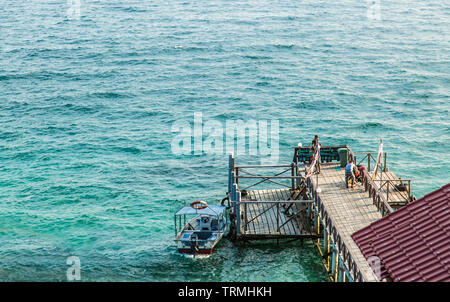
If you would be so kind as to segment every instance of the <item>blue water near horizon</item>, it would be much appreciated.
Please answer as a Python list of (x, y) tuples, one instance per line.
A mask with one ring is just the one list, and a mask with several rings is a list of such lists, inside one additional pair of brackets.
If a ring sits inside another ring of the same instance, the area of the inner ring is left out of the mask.
[[(291, 162), (293, 146), (310, 143), (316, 133), (324, 145), (349, 144), (354, 151), (376, 151), (379, 138), (383, 139), (389, 167), (400, 177), (412, 179), (412, 191), (418, 198), (448, 183), (450, 158), (449, 96), (450, 92), (449, 32), (450, 6), (444, 1), (381, 1), (380, 20), (368, 19), (366, 1), (233, 1), (217, 0), (153, 2), (137, 1), (81, 1), (80, 18), (67, 17), (67, 1), (1, 1), (0, 24), (0, 281), (66, 281), (67, 256), (80, 257), (82, 281), (328, 281), (318, 255), (310, 242), (285, 244), (261, 243), (248, 248), (223, 240), (214, 255), (207, 259), (187, 259), (177, 254), (173, 241), (173, 213), (184, 204), (197, 199), (219, 202), (226, 192), (227, 154), (177, 155), (172, 152), (172, 125), (181, 119), (192, 124), (195, 112), (201, 112), (205, 120), (278, 120), (280, 163)], [(250, 156), (241, 156), (239, 162), (258, 161)]]

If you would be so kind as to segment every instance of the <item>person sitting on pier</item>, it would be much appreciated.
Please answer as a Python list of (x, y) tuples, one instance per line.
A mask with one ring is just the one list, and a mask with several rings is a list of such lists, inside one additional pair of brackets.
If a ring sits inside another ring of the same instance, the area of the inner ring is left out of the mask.
[(356, 176), (356, 180), (361, 183), (363, 182), (364, 172), (366, 170), (365, 166), (361, 165), (357, 165), (357, 172), (358, 172)]
[(354, 164), (352, 158), (350, 158), (348, 164), (346, 165), (345, 172), (345, 178), (346, 188), (348, 188), (349, 179), (350, 180), (352, 181), (351, 185), (352, 189), (354, 187), (355, 179), (355, 169), (356, 169)]

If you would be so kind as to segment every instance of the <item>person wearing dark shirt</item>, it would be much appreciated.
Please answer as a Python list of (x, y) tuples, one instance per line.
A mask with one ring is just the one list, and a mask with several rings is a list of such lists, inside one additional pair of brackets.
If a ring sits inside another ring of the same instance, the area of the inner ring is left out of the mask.
[[(312, 158), (311, 162), (313, 161), (316, 150), (318, 150), (321, 145), (319, 143), (319, 136), (317, 135), (316, 134), (312, 142)], [(316, 163), (316, 169), (318, 175), (320, 172), (320, 152)]]

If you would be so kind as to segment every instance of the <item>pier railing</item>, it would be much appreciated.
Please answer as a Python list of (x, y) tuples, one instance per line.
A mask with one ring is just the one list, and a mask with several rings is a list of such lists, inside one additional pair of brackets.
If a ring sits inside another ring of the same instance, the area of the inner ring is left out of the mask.
[[(244, 232), (247, 232), (249, 228), (256, 220), (260, 219), (269, 212), (273, 213), (273, 220), (271, 219), (267, 222), (267, 226), (271, 233), (264, 236), (265, 239), (277, 238), (276, 239), (284, 237), (295, 237), (295, 235), (290, 235), (282, 234), (281, 230), (285, 225), (290, 224), (292, 220), (296, 218), (298, 213), (292, 214), (289, 218), (285, 219), (281, 219), (281, 215), (285, 215), (286, 208), (284, 207), (288, 204), (291, 205), (296, 204), (302, 206), (306, 206), (313, 203), (313, 200), (266, 200), (262, 201), (260, 200), (254, 201), (250, 200), (242, 201), (244, 211), (243, 216), (243, 228)], [(263, 210), (249, 219), (248, 216), (247, 206), (252, 206), (250, 205), (262, 206)]]
[[(251, 222), (259, 217), (253, 217), (248, 220), (245, 213), (241, 216), (240, 206), (242, 197), (241, 192), (263, 183), (270, 183), (297, 191), (301, 187), (306, 190), (303, 198), (308, 200), (301, 201), (296, 198), (285, 200), (254, 201), (246, 200), (247, 204), (253, 202), (260, 203), (265, 201), (267, 206), (278, 207), (275, 213), (279, 213), (280, 205), (288, 203), (303, 202), (309, 209), (306, 213), (311, 213), (314, 225), (312, 232), (318, 236), (323, 233), (325, 244), (332, 243), (332, 262), (327, 269), (336, 273), (333, 278), (334, 281), (341, 280), (343, 272), (338, 278), (338, 271), (342, 270), (350, 281), (366, 281), (349, 249), (341, 237), (341, 232), (329, 214), (321, 198), (311, 177), (305, 179), (299, 168), (308, 165), (312, 155), (310, 147), (296, 147), (293, 162), (289, 165), (247, 166), (235, 166), (234, 157), (230, 154), (229, 161), (229, 197), (236, 223), (236, 230), (237, 236), (241, 231), (241, 219), (243, 217), (243, 229), (245, 230)], [(347, 161), (351, 158), (355, 163), (359, 155), (364, 154), (358, 164), (367, 160), (367, 170), (364, 170), (362, 179), (365, 190), (382, 216), (393, 212), (396, 204), (402, 198), (409, 201), (410, 197), (410, 180), (400, 179), (385, 179), (378, 177), (372, 180), (371, 169), (371, 163), (376, 161), (374, 156), (375, 152), (354, 153), (348, 145), (321, 147), (320, 159), (322, 163), (340, 161), (341, 154), (347, 154)], [(260, 168), (267, 172), (271, 168), (282, 168), (282, 170), (272, 175), (268, 173), (257, 173), (254, 168)], [(256, 182), (239, 189), (239, 182), (243, 179), (256, 179)], [(383, 153), (384, 159), (379, 170), (383, 175), (387, 170), (387, 154)], [(329, 249), (321, 256), (329, 259)], [(276, 230), (279, 231), (281, 227), (278, 220), (276, 220), (277, 226)], [(341, 148), (347, 148), (346, 152), (339, 152)], [(283, 183), (282, 180), (288, 180), (288, 183)], [(243, 210), (245, 211), (245, 204)]]
[[(341, 262), (345, 264), (344, 269), (348, 269), (348, 275), (351, 276), (351, 281), (364, 281), (361, 273), (354, 259), (346, 245), (340, 235), (340, 233), (324, 205), (321, 200), (320, 196), (318, 193), (314, 184), (311, 180), (311, 178), (306, 179), (306, 183), (308, 190), (311, 194), (314, 201), (314, 207), (318, 217), (323, 221), (324, 233), (330, 234), (329, 235), (336, 248), (336, 252)], [(315, 222), (315, 223), (319, 229), (319, 224)], [(333, 267), (332, 271), (336, 270)], [(333, 264), (334, 266), (337, 264)]]
[[(296, 167), (293, 163), (289, 165), (267, 165), (253, 166), (249, 165), (245, 166), (234, 166), (234, 176), (236, 184), (239, 184), (239, 179), (261, 179), (256, 182), (245, 187), (241, 189), (242, 191), (261, 184), (265, 182), (269, 182), (286, 188), (295, 189), (296, 180), (300, 179), (301, 177), (295, 175), (295, 167)], [(273, 175), (260, 175), (255, 172), (250, 172), (249, 169), (254, 169), (256, 168), (261, 169), (279, 168), (283, 168), (283, 170)], [(289, 184), (281, 183), (282, 180), (288, 180), (291, 182)], [(290, 171), (291, 175), (284, 175)]]
[[(291, 221), (293, 217), (284, 222), (280, 220), (281, 209), (283, 209), (283, 214), (295, 204), (301, 204), (305, 205), (313, 202), (310, 200), (301, 200), (302, 194), (306, 189), (302, 180), (303, 177), (298, 173), (298, 166), (294, 163), (281, 165), (235, 165), (235, 159), (233, 155), (229, 155), (228, 186), (228, 195), (232, 209), (232, 213), (235, 218), (236, 228), (236, 234), (240, 236), (241, 227), (241, 223), (244, 231), (249, 227), (247, 226), (259, 217), (247, 218), (247, 205), (264, 205), (266, 209), (261, 215), (268, 211), (274, 211), (276, 219), (274, 223), (271, 227), (275, 232), (275, 236), (285, 224)], [(283, 200), (263, 200), (253, 201), (242, 199), (248, 189), (252, 188), (265, 183), (270, 183), (291, 191), (291, 195)], [(239, 180), (255, 180), (255, 182), (243, 185)], [(272, 171), (272, 176), (268, 171), (281, 168), (281, 171)], [(266, 173), (259, 173), (260, 169)], [(242, 209), (245, 213), (239, 213)], [(243, 207), (239, 207), (242, 203)]]
[[(339, 154), (338, 150), (344, 148), (345, 148), (351, 151), (350, 147), (347, 145), (340, 145), (336, 146), (321, 146), (320, 150), (320, 154), (321, 162), (330, 162), (339, 160)], [(305, 146), (307, 147), (300, 146), (295, 147), (293, 162), (296, 164), (301, 163), (305, 163), (305, 164), (310, 162), (312, 157), (311, 146)]]
[[(299, 148), (296, 148), (296, 152), (293, 163), (289, 165), (255, 166), (236, 166), (232, 155), (229, 156), (229, 180), (228, 182), (230, 202), (235, 220), (236, 227), (235, 231), (236, 235), (240, 235), (241, 229), (241, 220), (240, 205), (242, 197), (241, 192), (257, 185), (267, 182), (274, 183), (282, 187), (297, 188), (299, 184), (303, 184), (310, 194), (308, 194), (311, 199), (305, 200), (259, 201), (254, 201), (257, 203), (265, 202), (270, 203), (270, 207), (277, 207), (276, 213), (278, 213), (282, 204), (299, 202), (314, 207), (316, 214), (323, 222), (324, 230), (323, 232), (330, 235), (330, 240), (334, 242), (336, 248), (337, 262), (343, 264), (341, 268), (352, 281), (363, 281), (363, 277), (350, 252), (342, 239), (339, 231), (326, 210), (314, 185), (310, 178), (305, 180), (299, 171), (298, 164), (306, 159), (306, 154), (302, 155), (297, 153), (298, 151), (305, 152)], [(351, 150), (346, 144), (341, 146), (321, 147), (327, 153), (321, 154), (322, 161), (335, 161), (339, 160), (339, 155), (337, 150), (341, 148), (348, 148), (348, 157), (355, 156)], [(247, 171), (254, 168), (260, 168), (264, 169), (275, 168), (285, 168), (274, 175), (261, 175)], [(239, 189), (239, 179), (258, 179), (257, 182), (246, 186), (242, 189)], [(242, 213), (244, 218), (242, 229), (246, 229), (251, 222), (246, 216), (244, 203), (244, 213)], [(279, 231), (282, 226), (279, 220), (276, 220), (277, 225), (275, 230)], [(284, 184), (279, 181), (283, 179), (291, 180), (290, 184)], [(319, 224), (314, 222), (317, 227), (316, 231), (318, 236), (320, 232)], [(335, 268), (337, 268), (337, 263), (334, 263)], [(290, 171), (291, 175), (285, 175)], [(253, 201), (245, 201), (250, 204)], [(302, 161), (302, 156), (305, 156)]]
[[(320, 194), (316, 191), (316, 186), (310, 178), (307, 178), (305, 182), (310, 196), (314, 202), (313, 204), (314, 210), (314, 227), (316, 232), (320, 234), (320, 222), (315, 220), (319, 218), (322, 222), (324, 238), (330, 238), (330, 240), (333, 244), (332, 260), (331, 267), (326, 267), (327, 271), (338, 272), (339, 268), (346, 272), (346, 275), (349, 277), (350, 281), (364, 281), (362, 274), (355, 261), (350, 251), (341, 237), (340, 232), (321, 200)], [(340, 161), (338, 149), (345, 148), (347, 149), (347, 160), (351, 158), (356, 159), (354, 154), (348, 145), (341, 145), (339, 146), (331, 146), (321, 147), (321, 152), (320, 156), (322, 162)], [(301, 162), (307, 164), (311, 158), (309, 147), (295, 147), (294, 162), (297, 163)], [(343, 273), (333, 273), (333, 280), (335, 281), (342, 280)], [(328, 257), (325, 253), (321, 257)], [(317, 245), (320, 252), (321, 250), (317, 242)], [(322, 150), (324, 150), (325, 154), (322, 154)]]
[(377, 185), (375, 181), (370, 182), (370, 177), (368, 173), (369, 172), (364, 171), (363, 180), (363, 184), (366, 192), (368, 192), (373, 201), (373, 203), (377, 208), (379, 210), (383, 217), (388, 214), (393, 212), (392, 208), (388, 202), (381, 193), (379, 186)]
[[(370, 168), (370, 163), (372, 159), (376, 164), (376, 160), (372, 154), (376, 154), (375, 152), (355, 153), (350, 150), (349, 148), (349, 152), (353, 158), (355, 163), (357, 158), (355, 154), (365, 154), (365, 156), (360, 160), (358, 164), (361, 164), (366, 158), (368, 162), (367, 170), (363, 170), (363, 183), (365, 190), (369, 195), (372, 199), (374, 204), (382, 215), (383, 217), (388, 214), (394, 212), (388, 201), (389, 199), (384, 197), (380, 185), (377, 181), (371, 181), (371, 178), (369, 174)], [(385, 151), (384, 153), (384, 163), (381, 167), (381, 171), (387, 171), (386, 160), (387, 156)]]
[[(366, 192), (369, 192), (369, 197), (374, 198), (374, 203), (383, 215), (383, 216), (391, 212), (392, 212), (392, 207), (397, 208), (403, 206), (411, 201), (411, 179), (383, 179), (383, 173), (388, 172), (387, 163), (387, 153), (383, 151), (383, 159), (379, 171), (380, 179), (373, 179), (371, 184), (370, 181), (371, 177), (368, 173), (364, 173), (363, 180), (364, 187)], [(374, 155), (377, 152), (359, 152), (353, 154), (356, 160), (356, 155), (364, 155), (362, 159), (358, 161), (354, 160), (359, 166), (367, 159), (367, 172), (371, 172), (371, 163), (372, 161), (375, 165), (377, 161)], [(388, 207), (384, 204), (383, 199), (387, 203)], [(380, 194), (380, 197), (376, 196)]]
[(389, 205), (394, 208), (398, 208), (404, 206), (412, 201), (411, 196), (411, 179), (374, 179), (373, 182), (374, 182), (379, 194), (383, 196)]
[[(374, 158), (374, 154), (378, 154), (375, 152), (356, 152), (358, 153), (353, 153), (356, 165), (361, 165), (367, 158), (367, 171), (370, 172), (371, 170), (371, 163), (373, 162), (374, 166), (375, 165), (377, 161), (375, 157)], [(381, 164), (381, 171), (387, 172), (387, 165), (386, 167), (387, 161), (387, 152), (383, 152), (383, 158), (384, 158)], [(364, 156), (361, 160), (357, 161), (357, 159), (356, 155), (364, 155)]]
[[(378, 153), (374, 152), (354, 153), (348, 145), (339, 145), (337, 146), (322, 146), (320, 149), (320, 154), (321, 162), (327, 162), (338, 161), (340, 160), (339, 149), (347, 148), (347, 161), (351, 158), (353, 162), (357, 162), (357, 155), (365, 154), (358, 164), (360, 164), (367, 159), (367, 171), (364, 171), (363, 179), (363, 183), (365, 190), (373, 200), (373, 203), (383, 216), (384, 216), (394, 211), (393, 210), (390, 204), (389, 193), (387, 193), (387, 196), (383, 196), (383, 191), (381, 188), (387, 187), (396, 189), (397, 187), (393, 184), (394, 180), (390, 181), (386, 179), (387, 184), (381, 184), (377, 181), (370, 182), (370, 177), (368, 173), (371, 168), (371, 162), (376, 163), (376, 158), (372, 155)], [(293, 160), (296, 166), (298, 163), (309, 164), (312, 156), (311, 147), (295, 147), (294, 159)], [(387, 155), (384, 151), (384, 160), (381, 167), (381, 171), (387, 171)], [(408, 197), (410, 190), (410, 180), (404, 180), (408, 182)], [(405, 200), (409, 201), (409, 197)], [(392, 200), (393, 203), (396, 203)]]
[[(324, 238), (326, 238), (328, 234), (330, 239), (334, 244), (333, 255), (337, 254), (337, 262), (343, 263), (342, 269), (346, 271), (347, 275), (352, 279), (349, 281), (364, 281), (363, 276), (354, 259), (350, 251), (341, 237), (340, 232), (333, 221), (321, 199), (311, 178), (307, 178), (305, 182), (314, 202), (314, 208), (317, 216), (322, 221)], [(384, 216), (394, 211), (389, 204), (387, 199), (382, 194), (383, 185), (378, 182), (370, 181), (368, 171), (364, 171), (363, 182), (365, 189), (373, 199), (373, 203), (383, 216)], [(356, 163), (356, 155), (347, 144), (339, 146), (332, 146), (322, 147), (321, 150), (321, 162), (340, 161), (338, 149), (347, 148), (347, 162), (350, 158)], [(308, 163), (311, 157), (308, 153), (309, 147), (295, 147), (294, 162), (299, 162)], [(337, 265), (334, 257), (332, 257), (334, 262), (326, 269), (335, 272)], [(373, 156), (369, 152), (363, 159), (374, 160)], [(386, 160), (381, 170), (386, 171)], [(318, 223), (315, 222), (318, 231), (319, 230)], [(322, 149), (326, 154), (322, 154)], [(336, 279), (337, 275), (332, 278)], [(383, 157), (386, 159), (386, 155)], [(324, 257), (327, 255), (321, 255)]]

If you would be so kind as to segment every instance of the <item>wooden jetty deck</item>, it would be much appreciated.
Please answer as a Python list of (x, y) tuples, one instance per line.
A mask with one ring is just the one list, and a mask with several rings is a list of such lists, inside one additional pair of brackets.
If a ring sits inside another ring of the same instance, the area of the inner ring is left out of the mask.
[(306, 202), (294, 198), (297, 192), (289, 189), (272, 189), (270, 190), (256, 190), (248, 191), (246, 195), (241, 197), (240, 212), (242, 217), (240, 227), (240, 233), (246, 240), (257, 239), (271, 239), (294, 238), (309, 238), (316, 237), (311, 233), (309, 225), (304, 225), (304, 219), (298, 219), (302, 209), (306, 209)]
[(340, 168), (338, 163), (327, 163), (321, 165), (321, 174), (311, 176), (311, 180), (319, 194), (322, 202), (333, 222), (335, 227), (356, 263), (363, 276), (364, 280), (371, 281), (377, 281), (372, 270), (351, 236), (355, 232), (367, 226), (378, 219), (382, 218), (382, 215), (369, 197), (363, 186), (359, 183), (352, 188), (345, 188), (345, 177), (344, 168)]
[[(386, 170), (388, 171), (382, 171), (377, 174), (374, 181), (377, 187), (379, 192), (385, 196), (386, 200), (392, 208), (396, 209), (401, 207), (405, 205), (411, 201), (410, 183), (410, 179), (401, 179), (395, 175), (392, 171)], [(399, 185), (400, 184), (404, 184), (404, 191), (400, 191), (396, 189), (395, 185)], [(368, 172), (368, 174), (371, 178), (373, 176), (373, 172)]]
[[(376, 178), (371, 168), (375, 160), (372, 153), (353, 153), (348, 145), (322, 147), (320, 148), (321, 164), (321, 173), (305, 177), (311, 156), (310, 147), (296, 147), (293, 162), (288, 165), (258, 166), (235, 166), (234, 157), (230, 156), (229, 171), (228, 194), (232, 210), (231, 219), (235, 239), (241, 240), (264, 239), (311, 238), (317, 247), (323, 263), (332, 281), (379, 281), (372, 268), (376, 261), (369, 263), (350, 236), (356, 232), (411, 201), (410, 180), (398, 178), (386, 165), (386, 153), (384, 153), (384, 163), (378, 163)], [(351, 188), (346, 188), (344, 164), (351, 158), (355, 162), (368, 167), (363, 173), (362, 182)], [(246, 190), (260, 184), (269, 182), (282, 187), (282, 189)], [(271, 175), (248, 170), (255, 169), (266, 171), (275, 168), (283, 170)], [(257, 179), (256, 183), (244, 186), (238, 181), (247, 179)], [(357, 158), (361, 154), (365, 154), (358, 163)]]

